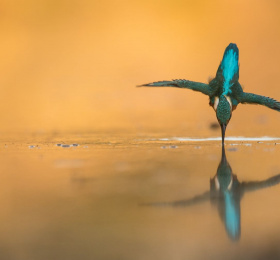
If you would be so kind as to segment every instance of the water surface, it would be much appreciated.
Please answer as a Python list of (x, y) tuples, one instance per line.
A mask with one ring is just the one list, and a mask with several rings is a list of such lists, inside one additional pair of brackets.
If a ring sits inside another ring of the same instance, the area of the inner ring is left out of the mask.
[[(222, 153), (220, 141), (185, 141), (168, 136), (99, 134), (62, 135), (56, 134), (39, 134), (35, 135), (2, 136), (0, 143), (1, 178), (0, 195), (2, 208), (0, 216), (2, 222), (0, 235), (2, 259), (172, 259), (278, 259), (280, 255), (280, 232), (279, 221), (280, 185), (278, 185), (280, 169), (280, 146), (276, 140), (248, 140), (226, 141), (225, 151), (227, 160), (220, 165)], [(217, 176), (221, 177), (225, 192), (219, 193), (215, 187), (215, 180)], [(232, 193), (229, 187), (231, 182), (238, 192)]]

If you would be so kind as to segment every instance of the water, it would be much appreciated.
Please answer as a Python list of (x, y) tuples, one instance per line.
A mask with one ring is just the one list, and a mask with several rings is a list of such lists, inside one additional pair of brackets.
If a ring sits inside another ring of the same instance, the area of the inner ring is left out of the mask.
[[(63, 135), (55, 134), (46, 134), (11, 136), (2, 136), (0, 143), (1, 178), (0, 189), (0, 196), (2, 208), (0, 215), (2, 223), (0, 235), (1, 245), (1, 258), (9, 259), (164, 259), (280, 259), (280, 238), (279, 216), (280, 190), (279, 180), (280, 166), (280, 146), (277, 140), (228, 140), (225, 147), (226, 158), (219, 168), (222, 154), (220, 141), (175, 139), (170, 136), (95, 134)], [(216, 190), (218, 178), (222, 192)]]

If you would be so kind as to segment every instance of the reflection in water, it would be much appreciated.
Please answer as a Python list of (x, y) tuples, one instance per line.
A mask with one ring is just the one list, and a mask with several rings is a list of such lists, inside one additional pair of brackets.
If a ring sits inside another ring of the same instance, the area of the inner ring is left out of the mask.
[(280, 180), (280, 174), (274, 176), (265, 180), (261, 181), (239, 182), (236, 175), (232, 173), (232, 170), (226, 158), (224, 147), (222, 147), (222, 157), (215, 176), (210, 181), (210, 190), (202, 194), (189, 199), (170, 202), (161, 202), (149, 204), (147, 205), (158, 206), (163, 206), (186, 207), (210, 200), (212, 204), (216, 206), (220, 216), (225, 226), (225, 228), (230, 239), (234, 241), (239, 240), (241, 232), (241, 224), (240, 205), (241, 199), (246, 192), (253, 191), (279, 184)]

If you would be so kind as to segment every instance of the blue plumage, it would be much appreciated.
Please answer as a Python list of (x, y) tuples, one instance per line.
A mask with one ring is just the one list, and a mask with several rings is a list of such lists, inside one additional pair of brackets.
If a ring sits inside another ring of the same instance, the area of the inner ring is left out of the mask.
[(228, 233), (232, 238), (235, 238), (239, 236), (240, 232), (240, 212), (238, 212), (238, 207), (236, 207), (234, 197), (233, 199), (234, 194), (227, 190), (227, 191), (224, 192), (225, 204), (225, 222)]
[(231, 44), (226, 48), (221, 65), (222, 73), (224, 78), (223, 89), (223, 95), (227, 95), (231, 93), (233, 93), (232, 92), (231, 88), (232, 84), (231, 82), (235, 75), (238, 71), (239, 67), (238, 63), (239, 53), (237, 46), (235, 44)]

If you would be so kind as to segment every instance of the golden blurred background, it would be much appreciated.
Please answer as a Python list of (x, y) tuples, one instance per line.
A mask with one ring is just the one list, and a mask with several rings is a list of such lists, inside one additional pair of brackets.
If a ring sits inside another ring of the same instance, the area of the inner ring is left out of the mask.
[[(196, 81), (207, 82), (209, 76), (214, 76), (226, 46), (231, 42), (237, 43), (240, 51), (240, 81), (248, 92), (253, 92), (280, 99), (278, 76), (280, 72), (280, 2), (275, 0), (243, 1), (214, 0), (210, 1), (201, 0), (197, 1), (170, 0), (154, 1), (148, 0), (136, 1), (48, 0), (0, 0), (0, 21), (1, 31), (0, 51), (1, 59), (0, 132), (83, 132), (102, 131), (151, 132), (163, 131), (171, 134), (202, 135), (216, 119), (215, 114), (209, 106), (207, 97), (188, 90), (166, 88), (160, 89), (136, 88), (136, 85), (153, 81), (183, 78)], [(261, 135), (278, 134), (280, 116), (277, 112), (256, 106), (239, 106), (234, 114), (228, 129), (228, 135)]]

